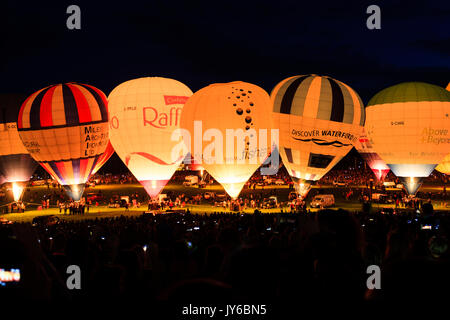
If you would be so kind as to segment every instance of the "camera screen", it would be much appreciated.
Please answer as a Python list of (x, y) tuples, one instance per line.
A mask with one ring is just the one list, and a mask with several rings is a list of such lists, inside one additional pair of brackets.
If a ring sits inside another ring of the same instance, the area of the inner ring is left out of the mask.
[(12, 269), (14, 268), (9, 269), (5, 269), (1, 268), (0, 271), (0, 286), (4, 287), (11, 283), (16, 283), (20, 282), (20, 269)]

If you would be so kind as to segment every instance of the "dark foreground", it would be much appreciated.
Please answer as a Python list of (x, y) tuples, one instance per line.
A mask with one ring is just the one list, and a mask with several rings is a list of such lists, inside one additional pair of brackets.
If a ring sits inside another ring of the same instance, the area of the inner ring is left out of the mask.
[[(450, 253), (448, 240), (450, 233), (450, 214), (437, 212), (428, 215), (414, 213), (390, 214), (351, 214), (342, 210), (323, 210), (316, 213), (250, 214), (190, 215), (173, 214), (110, 218), (81, 221), (63, 221), (55, 225), (14, 224), (0, 227), (0, 268), (21, 268), (21, 281), (16, 285), (9, 283), (0, 287), (2, 301), (83, 306), (94, 302), (100, 306), (114, 306), (115, 302), (136, 307), (158, 303), (176, 303), (177, 307), (169, 310), (181, 316), (183, 308), (191, 303), (249, 304), (279, 310), (279, 304), (306, 305), (310, 302), (319, 303), (337, 302), (350, 303), (376, 303), (406, 301), (442, 300), (449, 285)], [(369, 276), (367, 269), (371, 264), (381, 267), (381, 289), (368, 289), (366, 283)], [(81, 289), (68, 289), (67, 283), (71, 281), (66, 269), (72, 264), (80, 267)]]

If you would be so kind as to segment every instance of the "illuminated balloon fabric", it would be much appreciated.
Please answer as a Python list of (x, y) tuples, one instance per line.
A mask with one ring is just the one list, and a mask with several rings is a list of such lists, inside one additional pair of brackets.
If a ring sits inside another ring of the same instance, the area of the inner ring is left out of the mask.
[(347, 85), (329, 77), (313, 75), (302, 75), (288, 78), (280, 82), (273, 90), (271, 94), (273, 105), (273, 117), (275, 125), (280, 129), (279, 151), (284, 164), (294, 183), (298, 192), (303, 196), (307, 193), (312, 182), (320, 179), (350, 151), (362, 132), (365, 116), (363, 103), (357, 93)]
[(109, 95), (110, 129), (110, 140), (116, 152), (132, 173), (143, 186), (148, 194), (152, 197), (157, 196), (171, 177), (183, 159), (185, 155), (173, 161), (171, 153), (177, 142), (171, 140), (172, 132), (179, 128), (181, 111), (188, 98), (192, 95), (192, 91), (184, 84), (176, 80), (158, 77), (148, 77), (126, 81), (115, 88)]
[(84, 184), (89, 178), (94, 167), (105, 150), (108, 140), (108, 114), (106, 97), (102, 91), (90, 85), (75, 83), (66, 83), (47, 87), (32, 94), (23, 104), (19, 112), (18, 127), (20, 137), (26, 148), (37, 162), (56, 180), (64, 187), (69, 195), (75, 200), (80, 199), (84, 189)]
[[(450, 154), (448, 154), (444, 159), (435, 169), (440, 172), (446, 174), (450, 174)], [(446, 88), (447, 91), (450, 91), (450, 83), (449, 83)]]
[(38, 164), (32, 158), (23, 144), (19, 136), (17, 129), (17, 116), (21, 104), (25, 99), (27, 97), (15, 94), (5, 94), (0, 96), (0, 171), (3, 177), (3, 182), (11, 182), (28, 181)]
[(366, 109), (367, 116), (366, 121), (366, 129), (371, 143), (376, 151), (391, 169), (396, 176), (400, 177), (409, 193), (414, 195), (419, 188), (423, 177), (428, 177), (433, 170), (445, 157), (450, 151), (450, 93), (441, 87), (421, 82), (408, 82), (392, 86), (379, 92), (370, 100)]
[(93, 170), (92, 171), (91, 175), (93, 175), (98, 172), (103, 165), (109, 160), (114, 153), (114, 149), (111, 144), (112, 143), (108, 142), (107, 146), (104, 152), (99, 158)]
[[(201, 162), (206, 171), (222, 185), (227, 193), (233, 198), (237, 197), (246, 182), (265, 160), (264, 154), (271, 150), (271, 136), (272, 122), (270, 118), (271, 103), (269, 96), (261, 87), (245, 82), (222, 83), (212, 84), (196, 92), (187, 102), (183, 110), (181, 121), (181, 127), (189, 131), (192, 137), (190, 149), (196, 160)], [(210, 141), (203, 141), (201, 150), (195, 150), (194, 141), (194, 121), (201, 121), (202, 130), (204, 134), (209, 130), (218, 130), (222, 136), (223, 144), (222, 155), (216, 156), (216, 148), (213, 153), (206, 150), (213, 144), (220, 149), (215, 137)], [(234, 148), (233, 159), (227, 159), (226, 148), (226, 133), (227, 129), (235, 131), (239, 129), (248, 136), (244, 138), (245, 146), (240, 155), (238, 143), (235, 138)], [(260, 142), (259, 129), (267, 129), (267, 144), (261, 147), (266, 150), (260, 150), (258, 146)], [(257, 137), (251, 137), (254, 144), (250, 144), (250, 137), (253, 133)]]
[(369, 166), (379, 181), (384, 180), (390, 169), (377, 153), (374, 150), (363, 128), (363, 132), (359, 139), (356, 141), (355, 146), (356, 149)]
[(436, 170), (442, 173), (449, 175), (450, 173), (450, 154), (448, 154), (444, 159), (436, 168)]

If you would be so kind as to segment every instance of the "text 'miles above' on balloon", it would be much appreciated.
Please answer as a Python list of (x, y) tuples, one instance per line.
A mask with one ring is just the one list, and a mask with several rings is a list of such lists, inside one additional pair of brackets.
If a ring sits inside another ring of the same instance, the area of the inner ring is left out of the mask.
[[(187, 102), (183, 110), (181, 121), (181, 128), (185, 130), (184, 141), (186, 146), (193, 156), (196, 162), (202, 165), (208, 173), (218, 181), (232, 198), (237, 198), (244, 185), (253, 174), (265, 161), (273, 148), (273, 144), (278, 142), (278, 133), (273, 130), (272, 120), (270, 116), (271, 104), (269, 96), (262, 88), (250, 83), (236, 81), (236, 82), (212, 84), (196, 92)], [(278, 162), (278, 154), (275, 158)]]
[(65, 83), (46, 87), (30, 95), (22, 105), (19, 112), (18, 121), (18, 129), (21, 140), (33, 158), (56, 180), (62, 185), (73, 200), (80, 200), (84, 190), (84, 185), (87, 181), (100, 157), (104, 152), (108, 142), (108, 114), (106, 97), (102, 91), (90, 85), (75, 83)]

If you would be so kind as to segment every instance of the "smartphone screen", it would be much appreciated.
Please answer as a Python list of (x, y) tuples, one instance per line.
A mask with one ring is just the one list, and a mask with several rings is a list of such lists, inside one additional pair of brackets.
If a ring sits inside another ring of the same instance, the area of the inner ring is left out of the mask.
[(6, 287), (11, 286), (20, 282), (21, 275), (20, 274), (20, 269), (14, 268), (8, 269), (0, 268), (0, 287)]

